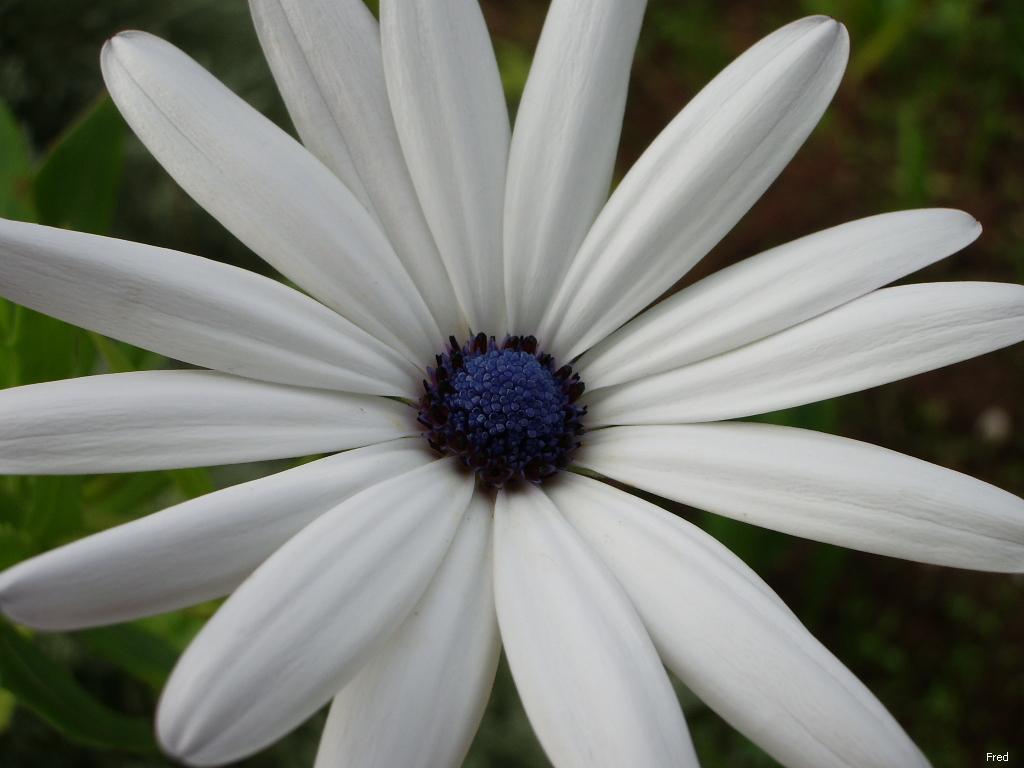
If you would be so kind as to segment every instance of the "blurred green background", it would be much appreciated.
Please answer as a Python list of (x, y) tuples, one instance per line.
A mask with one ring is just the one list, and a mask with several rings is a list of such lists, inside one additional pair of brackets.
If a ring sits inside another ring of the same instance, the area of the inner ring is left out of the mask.
[[(965, 252), (912, 277), (916, 280), (1024, 280), (1024, 3), (971, 0), (779, 0), (773, 3), (652, 0), (636, 60), (620, 158), (621, 173), (693, 94), (734, 56), (777, 26), (807, 13), (829, 13), (847, 24), (853, 41), (851, 64), (832, 108), (797, 158), (739, 226), (683, 282), (695, 279), (760, 250), (847, 220), (888, 210), (925, 206), (966, 208), (986, 225), (984, 236)], [(97, 54), (104, 39), (123, 28), (141, 28), (160, 34), (190, 52), (254, 105), (290, 128), (253, 33), (244, 0), (0, 0), (0, 215), (123, 237), (200, 254), (257, 270), (267, 269), (183, 194), (137, 143), (103, 95)], [(939, 768), (982, 765), (986, 751), (1024, 758), (1024, 579), (912, 564), (806, 542), (679, 507), (731, 546), (783, 596), (810, 629), (875, 692)], [(150, 722), (159, 690), (177, 654), (216, 606), (206, 605), (125, 626), (64, 635), (33, 635), (0, 622), (0, 765), (10, 768), (49, 766), (169, 766), (153, 747)], [(1024, 494), (1024, 349), (1017, 348), (843, 399), (765, 417), (775, 421), (863, 439), (977, 476), (1017, 494)], [(214, 488), (265, 474), (273, 465), (114, 476), (0, 479), (0, 566)], [(0, 302), (0, 383), (9, 386), (102, 371), (160, 367), (162, 359)], [(466, 765), (515, 768), (546, 765), (503, 664), (492, 701)], [(547, 4), (544, 0), (484, 0), (511, 104), (519, 99)], [(685, 691), (680, 691), (703, 765), (742, 768), (775, 764)], [(245, 766), (312, 766), (322, 715)]]

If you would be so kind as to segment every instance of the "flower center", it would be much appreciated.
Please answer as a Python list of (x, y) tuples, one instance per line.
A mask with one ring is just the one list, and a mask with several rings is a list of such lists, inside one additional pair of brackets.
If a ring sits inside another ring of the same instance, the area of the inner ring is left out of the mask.
[(425, 428), (424, 435), (432, 447), (441, 453), (459, 456), (464, 464), (475, 471), (486, 485), (500, 487), (517, 479), (538, 483), (567, 467), (584, 431), (581, 420), (587, 409), (573, 404), (583, 393), (584, 385), (568, 365), (556, 368), (553, 356), (539, 351), (534, 336), (509, 336), (501, 345), (481, 332), (460, 347), (453, 336), (444, 353), (436, 356), (437, 368), (427, 368), (429, 379), (424, 381), (425, 392), (419, 403), (419, 421)]

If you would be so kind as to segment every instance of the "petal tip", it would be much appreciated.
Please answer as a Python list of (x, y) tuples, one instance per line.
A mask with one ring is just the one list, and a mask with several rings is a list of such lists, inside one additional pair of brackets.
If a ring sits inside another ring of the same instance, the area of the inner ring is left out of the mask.
[(217, 764), (203, 759), (201, 753), (204, 745), (196, 739), (194, 733), (190, 733), (186, 722), (181, 719), (178, 714), (165, 704), (167, 690), (159, 703), (154, 730), (157, 743), (161, 751), (174, 760), (188, 766), (199, 768)]
[(834, 32), (834, 44), (844, 62), (848, 61), (850, 49), (850, 38), (848, 29), (846, 25), (831, 18), (831, 20), (835, 27)]
[[(134, 64), (140, 64), (139, 58), (156, 53), (160, 47), (175, 49), (172, 45), (156, 35), (140, 30), (124, 30), (107, 39), (102, 47), (100, 56), (101, 68), (105, 79), (109, 78), (108, 67), (114, 63), (127, 70)], [(108, 81), (108, 90), (110, 85)]]
[(956, 214), (959, 218), (958, 224), (962, 229), (964, 240), (964, 248), (978, 239), (984, 231), (983, 226), (980, 221), (971, 214), (961, 210), (953, 209), (951, 213)]
[(147, 37), (153, 37), (148, 33), (137, 30), (125, 30), (115, 34), (107, 39), (104, 43), (101, 51), (103, 55), (116, 55), (124, 50), (134, 42)]
[(126, 59), (131, 53), (133, 38), (146, 33), (130, 30), (126, 30), (118, 33), (108, 38), (104, 43), (100, 52), (100, 62), (102, 74), (109, 90), (113, 93), (114, 89), (112, 78), (116, 70), (112, 71), (112, 67), (124, 67)]
[[(795, 23), (806, 25), (808, 34), (814, 34), (814, 39), (827, 43), (829, 51), (842, 61), (844, 68), (849, 56), (850, 42), (848, 29), (844, 24), (833, 17), (825, 15), (817, 15), (804, 18)], [(824, 58), (829, 58), (827, 53)]]
[(793, 23), (807, 27), (809, 29), (816, 29), (829, 30), (837, 37), (847, 33), (845, 25), (834, 17), (823, 14), (809, 15)]
[(938, 216), (944, 217), (951, 224), (955, 224), (961, 227), (966, 231), (974, 232), (976, 237), (982, 230), (982, 225), (978, 219), (970, 213), (961, 209), (939, 207), (926, 210), (932, 210)]

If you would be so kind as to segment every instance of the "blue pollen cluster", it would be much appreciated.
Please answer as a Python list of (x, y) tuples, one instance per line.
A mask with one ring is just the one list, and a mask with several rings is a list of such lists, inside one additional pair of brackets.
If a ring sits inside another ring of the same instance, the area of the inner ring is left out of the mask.
[(494, 338), (479, 333), (461, 347), (452, 336), (444, 354), (436, 355), (436, 367), (426, 369), (430, 380), (424, 380), (425, 393), (419, 403), (419, 421), (425, 428), (424, 436), (439, 453), (457, 455), (487, 486), (500, 487), (518, 479), (538, 483), (568, 467), (572, 453), (579, 447), (586, 408), (574, 404), (584, 391), (584, 385), (568, 365), (557, 368), (551, 355), (538, 351), (535, 337), (509, 336), (499, 347)]

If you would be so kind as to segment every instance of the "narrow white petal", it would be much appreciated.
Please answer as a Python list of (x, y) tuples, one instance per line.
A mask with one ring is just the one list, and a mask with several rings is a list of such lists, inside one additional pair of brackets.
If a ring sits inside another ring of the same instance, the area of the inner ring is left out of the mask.
[(18, 564), (0, 574), (0, 609), (13, 621), (43, 630), (69, 630), (127, 621), (188, 606), (228, 594), (285, 541), (323, 513), (364, 488), (427, 463), (431, 455), (420, 447), (419, 439), (392, 442), (342, 453), (270, 476), (224, 489), (83, 539)]
[[(249, 0), (250, 10), (259, 41), (297, 133), (305, 147), (336, 175), (370, 213), (376, 213), (355, 156), (358, 147), (351, 147), (346, 132), (344, 104), (357, 93), (364, 98), (373, 86), (373, 38), (380, 42), (376, 21), (368, 8), (358, 0), (337, 0), (331, 3), (314, 0), (300, 5), (286, 0)], [(325, 32), (316, 49), (308, 46), (309, 25), (319, 23)], [(349, 72), (344, 84), (346, 90), (335, 90), (333, 67), (334, 59), (342, 73)], [(321, 80), (326, 73), (329, 79), (326, 83)], [(382, 69), (378, 56), (377, 68)]]
[(750, 523), (820, 541), (922, 562), (988, 571), (1024, 572), (1024, 500), (969, 476), (869, 444), (807, 430), (752, 423), (609, 428), (590, 433), (577, 463), (605, 476), (667, 498)]
[(158, 739), (170, 755), (194, 765), (216, 765), (239, 759), (280, 738), (320, 708), (351, 679), (381, 641), (398, 628), (423, 594), (450, 545), (472, 495), (473, 481), (450, 460), (441, 460), (366, 489), (315, 520), (279, 549), (240, 586), (199, 634), (179, 661), (162, 695), (157, 718)]
[(498, 619), (509, 665), (531, 724), (552, 763), (560, 768), (618, 768), (625, 766), (661, 768), (698, 765), (680, 707), (651, 640), (621, 586), (541, 490), (530, 487), (499, 493), (495, 513), (495, 590)]
[(460, 767), (476, 731), (492, 687), (500, 650), (492, 585), (492, 530), (493, 501), (477, 492), (458, 533), (425, 595), (405, 622), (334, 700), (317, 756), (316, 768), (394, 768)]
[(92, 376), (0, 390), (0, 474), (86, 474), (216, 465), (333, 452), (412, 435), (418, 431), (410, 408), (388, 399), (260, 382), (208, 371), (151, 371)]
[(505, 205), (505, 288), (508, 304), (510, 333), (534, 333), (547, 305), (608, 195), (618, 146), (630, 69), (647, 0), (555, 0), (550, 6), (516, 118), (510, 150)]
[(307, 150), (240, 99), (184, 53), (163, 40), (141, 32), (125, 32), (109, 40), (100, 59), (106, 84), (120, 111), (139, 138), (183, 189), (246, 245), (304, 289), (364, 329), (420, 364), (431, 358), (439, 333), (426, 305), (376, 222), (346, 187)]
[(568, 476), (549, 491), (561, 510), (608, 565), (632, 599), (667, 665), (690, 689), (730, 723), (788, 768), (908, 768), (928, 766), (927, 761), (884, 707), (832, 654), (813, 638), (771, 589), (721, 544), (695, 526), (629, 494), (588, 478)]
[(752, 47), (703, 89), (660, 135), (623, 180), (590, 231), (547, 312), (539, 334), (548, 349), (562, 359), (575, 357), (616, 329), (665, 291), (728, 232), (779, 174), (814, 127), (838, 86), (848, 55), (848, 37), (844, 27), (828, 17), (810, 17), (784, 27)]
[(380, 223), (411, 277), (419, 288), (444, 336), (454, 333), (461, 337), (467, 332), (450, 281), (423, 214), (404, 159), (393, 120), (385, 82), (378, 24), (362, 0), (249, 0), (258, 35), (295, 126), (306, 147), (338, 176)]
[(786, 330), (721, 355), (660, 374), (597, 391), (583, 398), (590, 408), (588, 425), (692, 423), (744, 417), (822, 400), (884, 384), (962, 361), (1024, 340), (1024, 286), (998, 283), (953, 282), (910, 285), (881, 289)]
[(402, 148), (424, 212), (472, 330), (498, 334), (505, 325), (502, 248), (502, 218), (510, 128), (501, 81), (484, 20), (476, 0), (383, 0), (380, 7), (382, 44), (388, 92)]
[(229, 265), (170, 250), (115, 239), (0, 219), (0, 295), (30, 308), (190, 364), (277, 383), (328, 388), (371, 394), (406, 395), (415, 391), (416, 370), (389, 347), (314, 300), (274, 280)]
[(979, 236), (982, 227), (969, 215), (957, 210), (933, 209), (890, 213), (862, 219), (819, 232), (751, 257), (694, 284), (654, 306), (587, 352), (578, 365), (590, 391), (677, 368), (739, 347), (785, 329), (845, 303), (960, 250)]

